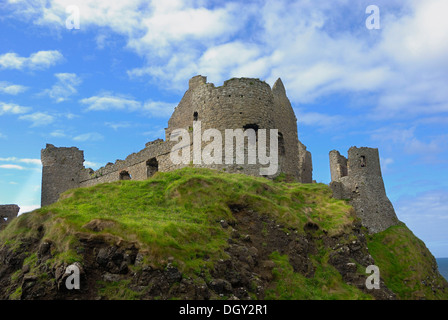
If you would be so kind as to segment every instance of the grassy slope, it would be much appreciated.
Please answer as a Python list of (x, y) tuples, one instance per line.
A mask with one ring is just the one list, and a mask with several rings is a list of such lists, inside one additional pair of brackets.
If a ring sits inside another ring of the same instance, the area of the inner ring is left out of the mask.
[[(180, 271), (193, 277), (203, 270), (213, 267), (214, 262), (226, 256), (224, 249), (231, 229), (222, 229), (218, 221), (223, 219), (229, 221), (235, 220), (228, 205), (247, 205), (256, 212), (270, 216), (287, 228), (292, 228), (303, 234), (303, 226), (310, 220), (320, 226), (320, 232), (325, 231), (329, 236), (348, 232), (354, 219), (352, 208), (343, 201), (331, 198), (331, 190), (325, 184), (305, 184), (278, 182), (236, 174), (230, 174), (204, 169), (185, 168), (177, 171), (157, 174), (147, 181), (122, 181), (73, 190), (66, 192), (57, 203), (23, 215), (14, 220), (0, 234), (0, 243), (18, 247), (24, 239), (37, 236), (39, 227), (43, 226), (44, 234), (43, 239), (51, 240), (56, 246), (53, 253), (54, 257), (49, 263), (73, 262), (82, 260), (76, 249), (79, 245), (77, 233), (90, 233), (84, 226), (95, 218), (113, 222), (100, 233), (112, 235), (139, 244), (140, 250), (146, 252), (146, 262), (157, 267), (166, 265), (168, 257), (173, 257)], [(370, 299), (370, 296), (343, 282), (338, 272), (327, 263), (328, 253), (323, 249), (315, 256), (311, 257), (317, 268), (315, 277), (310, 279), (293, 272), (287, 258), (274, 252), (271, 257), (277, 267), (273, 270), (278, 285), (270, 290), (267, 296), (272, 299)], [(411, 234), (405, 227), (401, 226), (377, 235), (370, 240), (369, 247), (383, 272), (387, 284), (402, 298), (415, 297), (409, 293), (417, 287), (403, 287), (402, 279), (396, 276), (396, 271), (402, 271), (410, 258), (418, 266), (427, 267), (426, 260), (433, 259), (427, 250), (426, 256), (416, 254), (422, 250), (420, 241)], [(121, 288), (106, 288), (102, 291), (111, 298), (139, 298), (123, 286), (112, 284)], [(27, 260), (32, 269), (36, 253), (29, 253)], [(421, 281), (417, 274), (414, 281)], [(409, 255), (409, 248), (415, 254)]]
[[(423, 242), (414, 235), (404, 224), (391, 227), (385, 231), (374, 235), (370, 237), (369, 246), (369, 251), (374, 258), (381, 271), (381, 276), (385, 279), (386, 285), (402, 299), (448, 299), (448, 297), (433, 292), (431, 287), (443, 286), (445, 281), (442, 277), (436, 277), (434, 270), (437, 266), (435, 259), (431, 254)], [(431, 286), (424, 285), (431, 284)]]

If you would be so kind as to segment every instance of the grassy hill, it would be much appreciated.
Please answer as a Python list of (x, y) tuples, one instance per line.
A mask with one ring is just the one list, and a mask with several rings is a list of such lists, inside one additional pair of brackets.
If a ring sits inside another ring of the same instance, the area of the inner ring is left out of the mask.
[[(222, 172), (204, 169), (185, 168), (174, 172), (160, 173), (145, 181), (121, 181), (67, 191), (57, 203), (20, 216), (12, 221), (0, 234), (0, 299), (448, 299), (448, 284), (438, 273), (436, 261), (424, 244), (403, 224), (372, 236), (361, 226), (352, 209), (345, 201), (333, 199), (328, 185), (291, 183)], [(65, 289), (66, 268), (74, 262), (81, 268), (81, 290)], [(379, 291), (366, 289), (366, 267), (374, 263), (380, 268), (381, 282)]]

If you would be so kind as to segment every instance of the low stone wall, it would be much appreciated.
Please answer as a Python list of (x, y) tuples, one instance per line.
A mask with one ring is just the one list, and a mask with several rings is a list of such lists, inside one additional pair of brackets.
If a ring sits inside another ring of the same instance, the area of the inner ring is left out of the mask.
[(2, 229), (10, 222), (15, 218), (16, 218), (19, 212), (20, 208), (19, 206), (14, 204), (9, 204), (11, 205), (0, 205), (0, 230)]

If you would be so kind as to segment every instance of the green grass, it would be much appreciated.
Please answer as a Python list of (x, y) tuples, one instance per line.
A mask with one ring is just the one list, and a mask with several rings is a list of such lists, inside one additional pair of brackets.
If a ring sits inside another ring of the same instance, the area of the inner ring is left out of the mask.
[(414, 235), (404, 224), (391, 227), (380, 233), (371, 236), (368, 242), (369, 251), (380, 269), (380, 273), (385, 282), (388, 287), (397, 294), (400, 299), (428, 299), (432, 300), (448, 298), (446, 294), (434, 293), (431, 288), (431, 285), (427, 286), (422, 281), (429, 284), (434, 279), (433, 287), (443, 286), (444, 280), (440, 277), (434, 278), (432, 271), (436, 264), (435, 260), (423, 242)]
[(336, 269), (327, 263), (327, 253), (322, 250), (319, 255), (314, 256), (312, 259), (316, 269), (315, 273), (313, 277), (308, 278), (299, 273), (294, 272), (293, 267), (289, 264), (289, 259), (287, 255), (281, 255), (277, 252), (273, 252), (270, 257), (275, 262), (276, 266), (273, 270), (274, 280), (275, 287), (266, 290), (266, 300), (345, 300), (349, 299), (360, 300), (369, 300), (373, 298), (369, 295), (364, 293), (355, 287), (346, 284)]
[[(352, 224), (356, 218), (352, 208), (346, 201), (333, 199), (331, 189), (326, 184), (305, 184), (288, 182), (285, 176), (273, 181), (263, 178), (190, 167), (171, 172), (158, 173), (146, 181), (120, 181), (66, 191), (58, 202), (18, 217), (11, 222), (0, 234), (0, 244), (16, 250), (29, 238), (39, 238), (52, 242), (52, 258), (46, 261), (48, 267), (65, 263), (82, 262), (80, 235), (101, 237), (106, 241), (125, 241), (135, 243), (145, 255), (145, 263), (155, 267), (164, 267), (171, 256), (178, 270), (193, 279), (202, 272), (207, 275), (217, 260), (227, 258), (225, 250), (232, 228), (223, 229), (218, 221), (224, 219), (230, 222), (236, 220), (229, 206), (240, 205), (274, 219), (286, 229), (294, 229), (299, 234), (305, 234), (304, 227), (309, 221), (319, 226), (314, 236), (332, 236), (350, 233)], [(387, 285), (403, 298), (414, 298), (420, 294), (432, 297), (430, 292), (417, 283), (422, 280), (412, 273), (424, 273), (430, 266), (431, 257), (424, 244), (403, 226), (398, 226), (369, 238), (369, 247), (372, 255), (378, 263)], [(320, 250), (318, 255), (311, 257), (317, 272), (314, 277), (308, 278), (294, 272), (286, 257), (273, 252), (271, 259), (277, 264), (274, 270), (275, 286), (268, 290), (267, 297), (271, 299), (367, 299), (371, 297), (344, 283), (339, 273), (328, 263), (328, 252)], [(117, 283), (103, 283), (102, 294), (112, 299), (139, 299), (139, 294), (129, 289), (124, 281)], [(85, 226), (93, 220), (105, 221), (108, 225), (101, 231), (92, 231)], [(33, 273), (37, 255), (29, 252), (24, 264), (29, 264)], [(13, 297), (18, 298), (20, 291), (14, 287), (11, 292)], [(402, 285), (405, 279), (409, 285)]]
[(99, 281), (100, 288), (97, 292), (102, 296), (106, 297), (110, 300), (135, 300), (140, 299), (141, 293), (136, 292), (129, 288), (130, 280), (124, 280), (116, 282), (109, 282)]
[[(227, 246), (228, 231), (221, 228), (218, 222), (222, 219), (229, 221), (235, 220), (228, 205), (237, 204), (247, 206), (257, 212), (271, 216), (287, 226), (292, 226), (301, 232), (305, 223), (313, 220), (324, 229), (339, 233), (353, 219), (350, 214), (350, 207), (343, 201), (331, 199), (331, 192), (328, 186), (322, 184), (276, 183), (267, 179), (252, 177), (242, 174), (228, 174), (206, 169), (186, 168), (178, 171), (157, 174), (151, 179), (144, 181), (120, 181), (66, 191), (57, 203), (23, 215), (13, 221), (0, 236), (1, 241), (18, 246), (23, 238), (36, 237), (38, 228), (43, 227), (45, 239), (51, 240), (56, 247), (60, 260), (71, 263), (82, 258), (75, 252), (78, 246), (77, 233), (94, 233), (83, 227), (95, 218), (114, 222), (111, 226), (98, 234), (109, 234), (127, 241), (135, 242), (150, 254), (153, 264), (158, 265), (166, 263), (165, 259), (170, 256), (183, 263), (180, 267), (182, 271), (196, 270), (223, 257), (223, 248)], [(207, 262), (202, 259), (206, 255), (212, 258)], [(335, 219), (327, 219), (330, 214)]]

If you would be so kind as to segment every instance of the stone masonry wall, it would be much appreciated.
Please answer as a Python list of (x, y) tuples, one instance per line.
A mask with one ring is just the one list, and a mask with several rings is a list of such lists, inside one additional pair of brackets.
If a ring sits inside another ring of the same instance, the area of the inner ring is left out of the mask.
[(20, 208), (20, 207), (14, 204), (9, 204), (11, 205), (0, 205), (0, 230), (1, 230), (10, 222), (15, 218), (16, 218), (19, 212)]
[(46, 148), (41, 151), (41, 159), (43, 167), (42, 172), (42, 184), (41, 205), (44, 206), (55, 202), (59, 199), (59, 195), (66, 190), (79, 187), (81, 173), (84, 168), (83, 164), (84, 160), (84, 155), (82, 151), (75, 147), (69, 148), (58, 148), (51, 144), (47, 144)]
[(332, 150), (329, 155), (330, 157), (330, 163), (331, 181), (335, 181), (339, 180), (342, 176), (347, 176), (348, 172), (347, 167), (347, 159), (343, 156), (336, 150)]
[(299, 170), (301, 170), (300, 175), (300, 182), (305, 183), (311, 183), (313, 182), (312, 173), (313, 169), (311, 152), (307, 151), (306, 146), (299, 141), (298, 140), (299, 160)]
[(347, 165), (347, 175), (341, 177), (341, 161), (344, 165), (344, 159), (335, 151), (330, 151), (330, 165), (332, 180), (330, 187), (332, 188), (334, 197), (340, 199), (349, 199), (351, 204), (354, 208), (357, 215), (361, 220), (363, 225), (372, 233), (380, 232), (399, 222), (394, 210), (393, 206), (386, 194), (381, 172), (378, 149), (362, 147), (363, 148), (351, 147), (348, 152)]
[[(191, 130), (194, 119), (201, 121), (202, 133), (207, 129), (219, 129), (224, 140), (226, 129), (242, 129), (246, 128), (271, 129), (278, 129), (279, 135), (279, 173), (284, 172), (300, 180), (299, 157), (299, 149), (297, 143), (297, 121), (281, 80), (277, 80), (272, 89), (266, 82), (250, 78), (236, 78), (225, 81), (223, 86), (216, 87), (211, 83), (206, 83), (206, 77), (196, 76), (190, 80), (188, 89), (169, 121), (165, 139), (169, 139), (171, 133), (174, 129), (183, 128)], [(229, 172), (238, 172), (259, 175), (260, 164), (253, 165), (248, 163), (231, 165), (224, 163), (224, 149), (223, 151), (223, 165), (201, 165), (205, 167), (211, 167), (217, 169), (225, 169)], [(268, 133), (268, 147), (270, 141)], [(204, 142), (202, 148), (208, 143)]]

